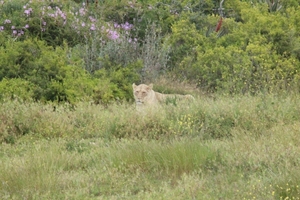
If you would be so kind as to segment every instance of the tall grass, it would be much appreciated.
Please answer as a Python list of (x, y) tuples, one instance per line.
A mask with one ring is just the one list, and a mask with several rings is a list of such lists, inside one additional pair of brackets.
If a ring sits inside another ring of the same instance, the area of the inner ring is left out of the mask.
[(136, 111), (134, 106), (127, 103), (122, 103), (111, 105), (107, 108), (100, 105), (92, 105), (88, 103), (78, 103), (75, 110), (70, 109), (68, 104), (57, 106), (54, 112), (52, 106), (39, 103), (21, 103), (17, 101), (7, 101), (2, 104), (0, 110), (0, 118), (2, 122), (0, 126), (0, 140), (5, 141), (9, 143), (14, 141), (21, 136), (52, 138), (60, 137), (73, 138), (87, 138), (100, 137), (109, 139), (116, 138), (163, 138), (167, 136), (184, 135), (199, 137), (203, 139), (214, 139), (233, 136), (234, 130), (257, 136), (263, 135), (273, 127), (279, 124), (290, 124), (298, 121), (300, 108), (297, 97), (289, 96), (285, 97), (272, 95), (266, 96), (243, 96), (227, 97), (221, 96), (214, 99), (203, 97), (199, 98), (194, 102), (190, 104), (180, 103), (176, 107), (172, 104), (168, 105), (154, 113), (149, 113), (145, 118)]
[(106, 107), (81, 102), (73, 111), (66, 105), (57, 106), (55, 112), (51, 105), (13, 101), (2, 102), (0, 109), (1, 124), (0, 167), (0, 199), (175, 199), (286, 199), (300, 199), (300, 175), (299, 171), (300, 161), (299, 145), (300, 141), (299, 98), (295, 95), (280, 96), (272, 95), (262, 95), (260, 96), (237, 96), (233, 97), (217, 96), (213, 99), (206, 97), (197, 98), (195, 102), (188, 104), (166, 105), (156, 112), (151, 113), (147, 116), (139, 114), (132, 105), (126, 103), (111, 105)]
[(112, 165), (118, 167), (130, 167), (132, 166), (140, 168), (143, 171), (151, 172), (152, 171), (159, 171), (159, 173), (163, 173), (174, 176), (178, 176), (184, 173), (188, 173), (193, 171), (202, 167), (206, 167), (209, 163), (218, 160), (218, 154), (202, 144), (197, 140), (191, 141), (189, 140), (183, 141), (182, 140), (178, 141), (176, 140), (169, 143), (159, 143), (155, 141), (140, 141), (132, 143), (132, 142), (119, 145), (112, 149), (112, 153), (108, 155), (110, 160), (111, 158)]

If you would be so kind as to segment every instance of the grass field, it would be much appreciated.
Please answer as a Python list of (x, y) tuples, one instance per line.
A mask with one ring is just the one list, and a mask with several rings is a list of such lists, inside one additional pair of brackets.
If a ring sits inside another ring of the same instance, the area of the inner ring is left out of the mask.
[(152, 112), (145, 116), (136, 112), (134, 106), (128, 103), (111, 105), (107, 107), (80, 102), (75, 109), (69, 109), (68, 105), (58, 106), (54, 112), (51, 105), (13, 101), (5, 101), (1, 103), (0, 112), (0, 182), (0, 199), (206, 199), (300, 199), (300, 100), (299, 95), (282, 95), (234, 96), (235, 97), (218, 96), (214, 98), (200, 97), (190, 104), (166, 105), (157, 112)]

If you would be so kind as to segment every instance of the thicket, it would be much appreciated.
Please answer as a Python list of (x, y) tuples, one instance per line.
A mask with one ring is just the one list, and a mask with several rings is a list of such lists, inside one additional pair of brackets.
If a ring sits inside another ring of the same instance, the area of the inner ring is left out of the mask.
[[(1, 97), (20, 98), (27, 100), (69, 102), (73, 103), (85, 99), (93, 100), (97, 103), (107, 103), (113, 100), (132, 98), (130, 85), (134, 83), (155, 81), (161, 75), (195, 83), (202, 90), (235, 94), (240, 93), (277, 92), (283, 90), (299, 92), (300, 42), (300, 26), (299, 2), (295, 0), (279, 1), (224, 1), (222, 12), (220, 14), (219, 1), (195, 1), (191, 0), (179, 1), (158, 1), (154, 0), (142, 1), (115, 1), (66, 1), (60, 0), (50, 1), (10, 1), (0, 1), (0, 85)], [(222, 21), (219, 15), (223, 15)]]

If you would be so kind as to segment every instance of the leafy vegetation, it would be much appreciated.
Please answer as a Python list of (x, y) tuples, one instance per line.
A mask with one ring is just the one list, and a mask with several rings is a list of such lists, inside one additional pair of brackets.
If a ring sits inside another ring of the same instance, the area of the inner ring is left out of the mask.
[[(212, 1), (199, 2), (189, 1), (136, 1), (82, 2), (57, 0), (50, 3), (46, 1), (34, 1), (26, 2), (21, 0), (1, 2), (0, 25), (0, 40), (1, 46), (0, 81), (6, 78), (10, 79), (21, 78), (33, 84), (35, 88), (33, 96), (34, 100), (79, 102), (83, 95), (91, 99), (99, 96), (99, 92), (94, 93), (89, 89), (83, 92), (79, 90), (71, 92), (67, 91), (74, 81), (68, 81), (67, 71), (83, 71), (76, 75), (81, 84), (98, 91), (97, 82), (108, 84), (107, 89), (101, 89), (101, 97), (105, 103), (118, 99), (131, 99), (131, 91), (126, 87), (133, 82), (150, 82), (158, 79), (161, 74), (195, 83), (202, 91), (221, 92), (236, 94), (253, 94), (263, 91), (272, 92), (289, 91), (298, 92), (299, 78), (299, 15), (297, 11), (300, 4), (292, 0), (283, 2), (277, 1), (252, 1), (252, 3), (240, 1), (224, 2), (221, 11), (218, 2)], [(119, 74), (117, 79), (110, 77)], [(223, 16), (221, 20), (219, 14)]]
[[(134, 1), (120, 0), (101, 1), (79, 0), (70, 1), (62, 0), (45, 1), (31, 0), (0, 0), (0, 199), (300, 199), (299, 115), (300, 55), (300, 5), (298, 0), (281, 0), (224, 1), (221, 8), (220, 1), (168, 0), (138, 0)], [(193, 103), (168, 102), (157, 110), (143, 115), (137, 112), (132, 104), (132, 83), (153, 83), (156, 91), (167, 93), (192, 94), (196, 97)]]

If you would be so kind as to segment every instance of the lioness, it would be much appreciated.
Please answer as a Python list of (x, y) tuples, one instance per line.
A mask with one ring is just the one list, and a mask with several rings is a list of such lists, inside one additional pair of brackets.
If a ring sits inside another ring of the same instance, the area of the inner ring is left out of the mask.
[(187, 95), (171, 94), (163, 94), (152, 90), (153, 86), (153, 84), (148, 85), (144, 84), (136, 85), (135, 84), (134, 82), (132, 86), (133, 88), (133, 92), (135, 101), (137, 106), (156, 105), (165, 101), (170, 98), (173, 99), (193, 99), (195, 98), (191, 95)]

